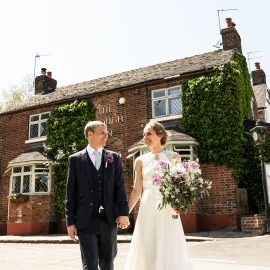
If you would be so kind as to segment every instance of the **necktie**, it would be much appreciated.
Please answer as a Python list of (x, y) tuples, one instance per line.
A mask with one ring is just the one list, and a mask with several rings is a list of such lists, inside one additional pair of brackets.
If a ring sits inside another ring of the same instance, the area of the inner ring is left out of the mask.
[(97, 170), (99, 170), (101, 163), (100, 152), (97, 150), (93, 152), (93, 153), (95, 157), (95, 164), (94, 164)]

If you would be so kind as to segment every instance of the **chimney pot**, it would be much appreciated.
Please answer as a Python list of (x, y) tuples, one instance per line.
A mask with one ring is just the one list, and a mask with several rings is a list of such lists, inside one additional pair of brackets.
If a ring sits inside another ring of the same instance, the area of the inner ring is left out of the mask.
[(235, 23), (234, 22), (233, 23), (231, 18), (226, 18), (226, 20), (228, 27), (221, 30), (222, 39), (223, 49), (223, 50), (238, 49), (242, 54), (241, 39), (241, 38), (235, 27)]
[(228, 28), (233, 27), (233, 25), (232, 18), (226, 18), (225, 21), (226, 19), (227, 26)]
[(46, 73), (47, 69), (45, 68), (41, 68), (41, 75), (46, 75)]
[(255, 63), (255, 68), (258, 70), (260, 70), (260, 63), (258, 62)]

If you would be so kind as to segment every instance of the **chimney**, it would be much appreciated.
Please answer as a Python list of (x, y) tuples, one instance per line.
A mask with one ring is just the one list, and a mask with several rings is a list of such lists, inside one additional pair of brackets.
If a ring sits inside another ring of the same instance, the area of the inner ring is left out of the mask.
[(57, 82), (56, 80), (52, 78), (52, 72), (50, 71), (48, 71), (48, 73), (46, 68), (42, 68), (41, 71), (41, 75), (36, 77), (35, 80), (35, 95), (40, 94), (42, 95), (50, 93), (54, 91), (56, 91), (55, 90), (57, 86)]
[(261, 69), (260, 64), (261, 63), (257, 62), (255, 64), (255, 70), (251, 72), (251, 74), (253, 85), (256, 85), (266, 83), (266, 77), (265, 72)]
[(231, 18), (226, 18), (227, 28), (222, 29), (221, 32), (222, 38), (223, 50), (238, 49), (242, 54), (241, 40), (240, 36), (235, 28), (236, 24), (233, 22)]

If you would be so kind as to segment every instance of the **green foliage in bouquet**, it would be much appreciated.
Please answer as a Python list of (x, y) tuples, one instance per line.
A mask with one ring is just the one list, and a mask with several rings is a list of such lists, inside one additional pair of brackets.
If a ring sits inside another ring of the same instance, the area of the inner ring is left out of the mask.
[(74, 101), (73, 103), (62, 105), (54, 108), (47, 122), (47, 141), (45, 147), (45, 154), (54, 161), (54, 172), (52, 176), (53, 180), (53, 189), (55, 193), (55, 204), (56, 212), (60, 218), (64, 216), (64, 205), (66, 189), (66, 185), (68, 161), (68, 156), (83, 149), (87, 143), (84, 136), (84, 127), (87, 122), (95, 119), (95, 109), (90, 101)]

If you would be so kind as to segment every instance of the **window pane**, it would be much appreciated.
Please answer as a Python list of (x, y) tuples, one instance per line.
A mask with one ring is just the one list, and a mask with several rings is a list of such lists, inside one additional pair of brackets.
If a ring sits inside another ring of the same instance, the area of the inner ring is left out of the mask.
[(166, 104), (165, 100), (156, 100), (158, 101), (154, 101), (154, 117), (157, 117), (166, 115)]
[(37, 138), (38, 136), (38, 124), (34, 124), (30, 125), (30, 138)]
[(164, 97), (165, 95), (165, 90), (161, 90), (159, 91), (153, 91), (153, 98), (155, 98)]
[(20, 193), (21, 192), (20, 188), (21, 180), (21, 176), (14, 176), (12, 179), (12, 194), (16, 193)]
[(191, 153), (191, 147), (189, 146), (185, 146), (175, 145), (174, 147), (173, 145), (173, 150), (178, 153), (182, 156), (183, 155), (190, 155)]
[(175, 97), (177, 98), (173, 98), (169, 99), (169, 114), (174, 114), (172, 115), (179, 114), (182, 112), (182, 111), (180, 99), (179, 97)]
[(193, 154), (197, 155), (198, 154), (197, 151), (197, 147), (193, 147)]
[(13, 169), (13, 173), (20, 173), (22, 169), (21, 167), (14, 167)]
[(35, 172), (38, 173), (48, 173), (49, 171), (49, 170), (48, 166), (47, 166), (43, 164), (36, 164), (35, 168)]
[(48, 177), (47, 175), (37, 174), (35, 176), (35, 192), (48, 192)]
[(46, 134), (46, 130), (47, 124), (48, 123), (44, 122), (40, 124), (40, 136), (45, 136)]
[(30, 179), (31, 179), (30, 175), (24, 175), (23, 178), (23, 193), (29, 193), (30, 191)]
[(38, 168), (42, 168), (47, 169), (47, 166), (44, 164), (36, 164), (35, 167)]
[(39, 119), (39, 115), (33, 115), (35, 116), (31, 116), (30, 119), (31, 122), (38, 121)]
[(48, 119), (49, 117), (49, 113), (45, 113), (41, 114), (41, 120)]
[(31, 166), (24, 166), (24, 172), (30, 172), (31, 170)]
[(176, 88), (172, 88), (168, 89), (168, 94), (169, 96), (176, 95), (180, 95), (180, 87), (174, 87)]

